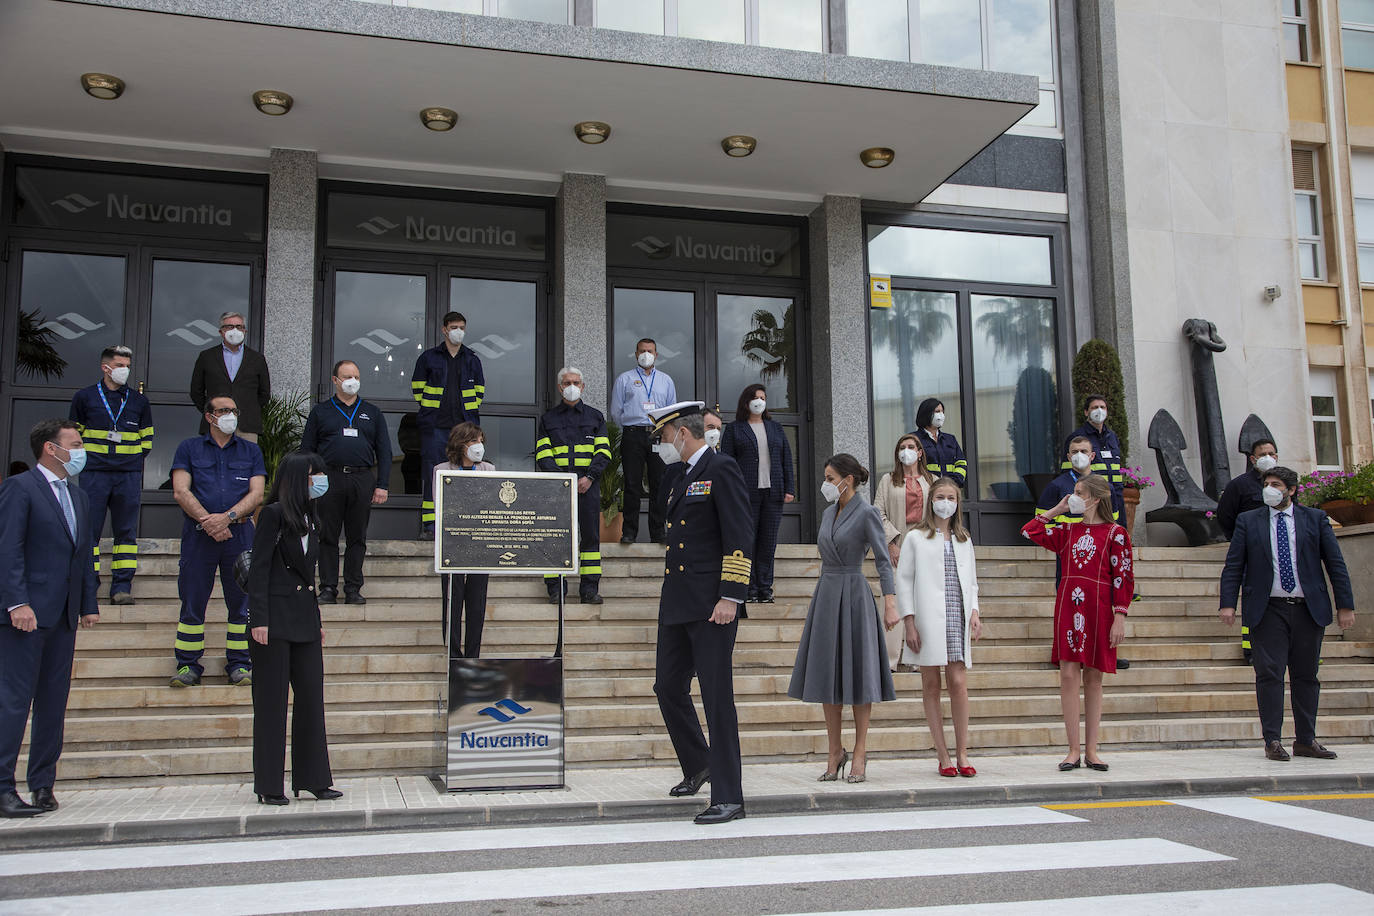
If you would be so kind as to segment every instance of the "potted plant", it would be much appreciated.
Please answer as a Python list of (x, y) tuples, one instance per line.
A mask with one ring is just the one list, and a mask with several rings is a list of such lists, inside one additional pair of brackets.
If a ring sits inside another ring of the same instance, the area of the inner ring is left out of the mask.
[(1125, 522), (1128, 532), (1133, 532), (1136, 514), (1141, 497), (1141, 491), (1155, 485), (1153, 479), (1146, 475), (1140, 466), (1122, 466), (1123, 487), (1123, 498), (1126, 516)]
[(611, 459), (600, 478), (600, 535), (602, 544), (616, 543), (620, 540), (623, 530), (623, 515), (624, 481), (621, 459), (622, 431), (615, 423), (607, 421), (607, 427)]
[(1322, 509), (1335, 521), (1343, 526), (1374, 523), (1374, 462), (1367, 462), (1348, 471), (1317, 471), (1304, 476), (1299, 480), (1297, 498), (1300, 503)]
[(1081, 409), (1083, 399), (1089, 394), (1099, 394), (1106, 398), (1110, 426), (1120, 441), (1122, 458), (1131, 454), (1129, 441), (1130, 425), (1125, 407), (1124, 382), (1119, 356), (1112, 346), (1099, 338), (1085, 342), (1075, 356), (1071, 372), (1076, 414)]
[(309, 399), (308, 392), (297, 392), (279, 396), (274, 394), (262, 411), (262, 428), (257, 442), (262, 452), (267, 473), (266, 488), (270, 491), (277, 466), (285, 455), (299, 448), (307, 415), (305, 409)]

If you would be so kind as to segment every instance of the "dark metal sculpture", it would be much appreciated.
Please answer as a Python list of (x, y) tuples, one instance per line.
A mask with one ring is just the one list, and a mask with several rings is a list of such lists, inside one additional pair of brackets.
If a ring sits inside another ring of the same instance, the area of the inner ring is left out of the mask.
[(1164, 505), (1148, 512), (1146, 518), (1147, 522), (1175, 523), (1184, 531), (1190, 546), (1197, 546), (1224, 541), (1225, 537), (1214, 517), (1217, 503), (1197, 485), (1186, 466), (1183, 454), (1187, 447), (1186, 439), (1179, 425), (1167, 410), (1159, 409), (1149, 427), (1147, 445), (1155, 451), (1158, 469), (1167, 498)]
[(1252, 452), (1255, 442), (1264, 439), (1275, 441), (1272, 434), (1265, 423), (1256, 414), (1250, 414), (1243, 423), (1239, 435), (1237, 448), (1240, 453), (1248, 458)]
[(1200, 458), (1203, 476), (1202, 490), (1214, 500), (1218, 499), (1230, 479), (1222, 412), (1213, 355), (1226, 350), (1227, 346), (1212, 322), (1196, 318), (1184, 322), (1182, 332), (1190, 342), (1190, 354), (1199, 439)]

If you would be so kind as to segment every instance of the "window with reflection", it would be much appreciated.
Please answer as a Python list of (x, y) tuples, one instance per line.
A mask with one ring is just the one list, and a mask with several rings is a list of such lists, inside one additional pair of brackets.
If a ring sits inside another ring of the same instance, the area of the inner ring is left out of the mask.
[(871, 226), (869, 230), (869, 249), (870, 269), (873, 274), (1036, 285), (1049, 285), (1053, 282), (1049, 237), (904, 226)]
[(613, 297), (614, 327), (611, 378), (633, 366), (637, 341), (646, 337), (655, 339), (658, 353), (656, 366), (672, 378), (680, 397), (685, 398), (696, 389), (696, 366), (695, 295), (688, 291), (617, 288)]
[(761, 384), (768, 390), (770, 411), (794, 411), (797, 401), (796, 299), (788, 297), (772, 297), (722, 294), (716, 297), (717, 337), (717, 386), (723, 404), (732, 402), (746, 385)]
[(183, 392), (188, 388), (195, 361), (202, 350), (219, 343), (219, 316), (226, 311), (236, 311), (251, 317), (251, 269), (249, 265), (167, 260), (154, 260), (153, 267), (149, 353), (135, 353), (135, 377), (146, 378), (149, 389)]
[(757, 0), (758, 34), (758, 43), (764, 46), (818, 52), (826, 50), (824, 8), (824, 0)]
[(903, 434), (914, 430), (916, 409), (923, 400), (932, 396), (941, 400), (946, 408), (945, 430), (963, 440), (959, 372), (958, 296), (952, 292), (894, 289), (892, 308), (870, 309), (870, 319), (875, 455), (885, 456)]
[(145, 459), (143, 485), (144, 490), (160, 490), (171, 491), (171, 472), (173, 459), (178, 445), (186, 439), (199, 435), (200, 415), (192, 405), (172, 405), (152, 404), (155, 431), (153, 447)]
[(974, 398), (977, 421), (977, 453), (969, 455), (970, 463), (976, 463), (979, 499), (1026, 500), (1033, 498), (1022, 477), (1029, 474), (1054, 472), (1060, 464), (1057, 453), (1063, 438), (1059, 437), (1056, 380), (1054, 299), (980, 295), (970, 296)]
[(14, 399), (11, 403), (11, 425), (8, 450), (4, 467), (0, 469), (8, 478), (10, 465), (16, 462), (22, 462), (31, 470), (36, 464), (29, 442), (30, 431), (41, 420), (56, 418), (66, 419), (69, 415), (70, 401)]
[(482, 359), (487, 402), (534, 404), (541, 398), (545, 381), (535, 378), (531, 367), (538, 365), (536, 342), (536, 284), (531, 282), (454, 277), (450, 279), (449, 309), (462, 313), (467, 320), (467, 335), (464, 343)]
[(411, 379), (418, 354), (438, 341), (437, 330), (425, 328), (426, 280), (424, 276), (338, 270), (335, 274), (333, 359), (352, 359), (360, 366), (361, 396), (370, 399), (412, 399)]
[(25, 251), (20, 266), (19, 321), (15, 344), (14, 379), (19, 384), (62, 384), (81, 388), (99, 378), (99, 353), (108, 345), (124, 343), (125, 257), (34, 251)]

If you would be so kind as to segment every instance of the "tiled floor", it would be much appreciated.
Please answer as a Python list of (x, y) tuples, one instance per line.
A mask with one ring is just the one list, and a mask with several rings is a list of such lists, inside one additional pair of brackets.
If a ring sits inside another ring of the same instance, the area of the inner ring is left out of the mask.
[[(874, 759), (864, 784), (816, 782), (821, 768), (814, 764), (768, 763), (745, 766), (744, 780), (746, 799), (793, 798), (802, 809), (833, 797), (869, 793), (911, 792), (911, 802), (939, 804), (941, 793), (957, 788), (1016, 788), (1081, 786), (1084, 798), (1098, 797), (1102, 785), (1132, 784), (1147, 793), (1155, 783), (1163, 794), (1178, 794), (1180, 782), (1221, 778), (1254, 780), (1262, 791), (1273, 778), (1350, 780), (1359, 775), (1365, 788), (1374, 785), (1374, 743), (1335, 746), (1340, 759), (1327, 761), (1296, 758), (1288, 763), (1269, 762), (1258, 748), (1119, 752), (1107, 758), (1113, 768), (1106, 774), (1083, 769), (1066, 774), (1056, 771), (1057, 755), (974, 757), (979, 776), (972, 779), (943, 779), (936, 774), (934, 760)], [(29, 820), (0, 820), (0, 831), (21, 831), (30, 826), (117, 824), (256, 815), (279, 817), (337, 811), (435, 811), (516, 806), (548, 807), (553, 817), (560, 806), (647, 802), (671, 804), (666, 791), (681, 778), (676, 768), (570, 769), (565, 790), (446, 793), (421, 776), (340, 780), (336, 785), (345, 793), (343, 799), (328, 802), (300, 801), (281, 808), (257, 805), (249, 784), (177, 785), (160, 788), (57, 789), (61, 810)], [(701, 806), (704, 796), (674, 802), (685, 807)]]

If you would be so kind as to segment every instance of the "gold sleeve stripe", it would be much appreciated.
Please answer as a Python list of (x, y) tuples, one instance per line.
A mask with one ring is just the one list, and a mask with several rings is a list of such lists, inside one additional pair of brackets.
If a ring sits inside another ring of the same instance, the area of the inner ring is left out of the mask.
[(748, 575), (738, 575), (727, 573), (723, 573), (721, 579), (724, 582), (730, 582), (748, 586), (750, 580)]

